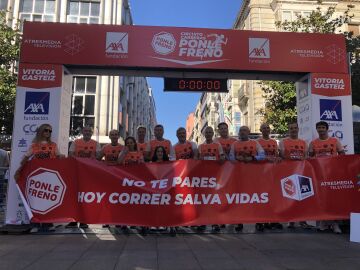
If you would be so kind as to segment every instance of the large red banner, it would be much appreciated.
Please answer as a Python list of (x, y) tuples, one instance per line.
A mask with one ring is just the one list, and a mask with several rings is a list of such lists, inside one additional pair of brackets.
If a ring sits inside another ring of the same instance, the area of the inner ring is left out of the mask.
[(218, 70), (232, 72), (246, 71), (301, 72), (348, 73), (345, 42), (344, 35), (328, 34), (251, 31), (172, 27), (116, 25), (99, 25), (25, 22), (20, 62), (28, 63), (76, 65), (77, 67), (96, 66), (100, 68), (112, 67), (149, 70), (170, 69), (175, 70), (184, 69), (197, 71), (201, 70), (214, 71)]
[(222, 164), (212, 161), (185, 160), (173, 162), (123, 166), (108, 166), (102, 162), (87, 159), (35, 160), (28, 163), (22, 172), (22, 176), (19, 185), (27, 205), (32, 212), (34, 222), (58, 222), (79, 221), (92, 224), (119, 224), (165, 226), (211, 224), (222, 224), (287, 221), (339, 219), (348, 219), (351, 212), (360, 212), (360, 156), (356, 155), (344, 156), (303, 161), (285, 161), (278, 163), (259, 163), (249, 164), (226, 162)]

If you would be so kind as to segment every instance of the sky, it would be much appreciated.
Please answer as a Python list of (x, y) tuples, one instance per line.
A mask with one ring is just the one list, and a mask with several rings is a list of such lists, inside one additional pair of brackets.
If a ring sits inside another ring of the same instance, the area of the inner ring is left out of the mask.
[[(191, 27), (198, 28), (232, 29), (234, 23), (241, 6), (241, 0), (129, 0), (134, 25), (165, 26)], [(153, 91), (155, 99), (156, 107), (157, 122), (163, 125), (165, 130), (164, 138), (170, 139), (173, 144), (177, 142), (176, 133), (177, 128), (181, 126), (185, 127), (187, 117), (190, 112), (194, 112), (196, 105), (200, 97), (200, 93), (190, 93), (168, 92), (163, 92), (163, 78), (148, 78), (148, 82)]]

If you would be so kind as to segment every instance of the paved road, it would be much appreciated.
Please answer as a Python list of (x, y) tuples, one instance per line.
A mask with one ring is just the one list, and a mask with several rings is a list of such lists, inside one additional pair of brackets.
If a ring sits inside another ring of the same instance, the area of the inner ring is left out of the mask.
[(159, 269), (183, 270), (188, 269), (304, 269), (334, 269), (339, 270), (360, 269), (360, 244), (349, 242), (349, 235), (336, 235), (332, 233), (317, 233), (313, 230), (309, 231), (298, 229), (293, 232), (286, 229), (282, 231), (266, 231), (262, 233), (253, 233), (252, 228), (248, 227), (241, 233), (233, 233), (229, 230), (219, 234), (180, 233), (175, 238), (166, 233), (150, 234), (144, 237), (134, 231), (128, 235), (115, 233), (114, 229), (108, 230), (93, 226), (85, 232), (79, 230), (71, 231), (59, 228), (55, 232), (46, 234), (10, 235), (0, 235), (0, 269), (51, 269), (134, 269), (138, 270)]

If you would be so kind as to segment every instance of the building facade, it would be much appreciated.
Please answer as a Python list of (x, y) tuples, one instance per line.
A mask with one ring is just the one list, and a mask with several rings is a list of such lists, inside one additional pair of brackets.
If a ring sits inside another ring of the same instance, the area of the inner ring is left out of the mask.
[[(155, 102), (149, 85), (144, 77), (115, 76), (74, 75), (72, 89), (72, 107), (70, 125), (70, 135), (76, 136), (84, 125), (94, 127), (94, 137), (101, 143), (109, 143), (108, 132), (113, 129), (119, 129), (122, 139), (129, 135), (135, 135), (137, 125), (144, 125), (151, 131), (156, 124)], [(0, 0), (0, 8), (9, 10), (9, 17), (15, 24), (17, 20), (24, 21), (75, 23), (98, 24), (129, 25), (133, 24), (130, 7), (127, 0)], [(149, 139), (152, 134), (148, 134)]]
[[(330, 6), (335, 8), (334, 17), (338, 17), (344, 14), (348, 7), (352, 7), (350, 13), (354, 15), (349, 24), (344, 24), (342, 28), (336, 31), (353, 31), (355, 36), (359, 35), (360, 15), (360, 5), (359, 1), (344, 1), (334, 0), (322, 1), (321, 5), (315, 0), (244, 0), (233, 27), (235, 29), (243, 30), (266, 31), (282, 31), (276, 26), (276, 22), (295, 21), (299, 16), (306, 17), (319, 7), (325, 12)], [(252, 132), (258, 132), (262, 121), (260, 110), (264, 108), (265, 102), (262, 91), (259, 85), (259, 81), (250, 81), (240, 80), (238, 83), (239, 91), (237, 91), (240, 110), (241, 112), (241, 124), (249, 126)]]

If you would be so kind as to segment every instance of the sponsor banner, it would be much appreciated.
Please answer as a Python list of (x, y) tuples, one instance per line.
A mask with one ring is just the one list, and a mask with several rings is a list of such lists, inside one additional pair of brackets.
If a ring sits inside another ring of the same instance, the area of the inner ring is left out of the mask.
[(347, 154), (351, 154), (354, 153), (353, 123), (352, 118), (352, 106), (350, 84), (350, 79), (348, 75), (336, 74), (311, 74), (311, 100), (312, 108), (311, 112), (312, 122), (312, 135), (313, 139), (317, 138), (316, 123), (320, 121), (326, 121), (329, 125), (329, 136), (338, 138), (342, 144)]
[[(118, 224), (160, 226), (212, 224), (221, 224), (287, 221), (348, 219), (351, 212), (360, 212), (360, 155), (352, 155), (302, 161), (284, 161), (276, 164), (264, 163), (249, 164), (228, 162), (222, 164), (211, 161), (184, 160), (175, 162), (122, 166), (107, 166), (103, 162), (87, 159), (33, 160), (26, 165), (23, 171), (19, 186), (33, 215), (32, 222), (60, 222), (77, 221), (93, 224)], [(339, 166), (346, 169), (338, 170)]]
[[(62, 70), (62, 66), (20, 64), (19, 69), (17, 92), (15, 105), (14, 128), (12, 138), (12, 150), (10, 172), (10, 179), (12, 179), (24, 155), (30, 147), (35, 136), (37, 128), (42, 124), (48, 123), (53, 126), (52, 139), (59, 145), (59, 149), (64, 143), (60, 142), (65, 132), (66, 134), (66, 150), (68, 142), (68, 129), (63, 127), (60, 130), (61, 106), (68, 108), (64, 106), (66, 102), (63, 97), (69, 90), (62, 88), (63, 81)], [(6, 219), (6, 224), (20, 224), (29, 222), (28, 218), (14, 181), (10, 181), (8, 189)], [(70, 93), (68, 99), (70, 103)], [(54, 79), (49, 77), (55, 76)]]
[(62, 67), (58, 65), (53, 65), (39, 64), (41, 65), (32, 64), (20, 63), (19, 67), (18, 80), (18, 86), (40, 89), (45, 88), (57, 87), (61, 86), (62, 78)]
[[(175, 70), (184, 68), (213, 70), (250, 71), (316, 72), (341, 73), (348, 73), (347, 64), (345, 42), (343, 35), (330, 34), (248, 31), (173, 27), (114, 25), (95, 25), (25, 22), (23, 39), (21, 51), (21, 63), (40, 63), (85, 66), (89, 65), (98, 66), (110, 66), (122, 68), (145, 68), (155, 70), (166, 68)], [(49, 72), (44, 75), (48, 78)]]
[(311, 90), (312, 94), (332, 97), (335, 96), (346, 96), (351, 95), (350, 79), (350, 75), (346, 74), (322, 74), (312, 73), (311, 76)]

